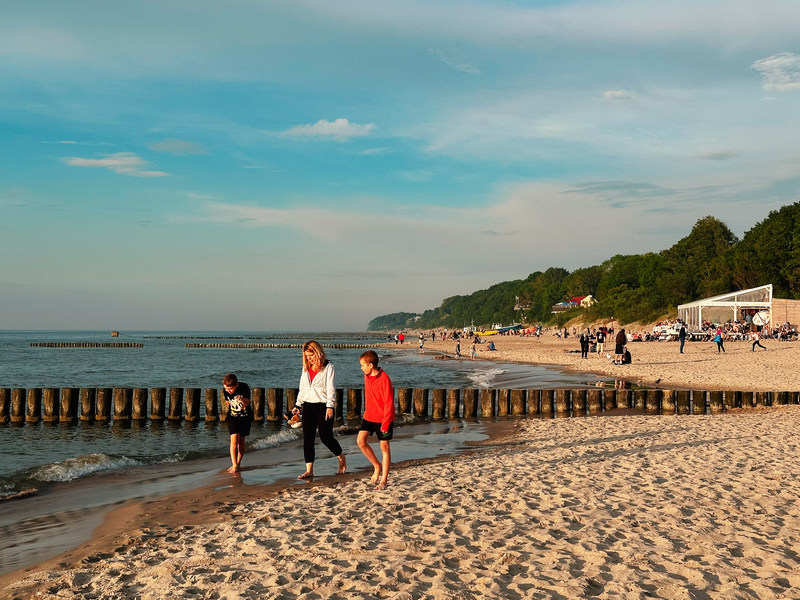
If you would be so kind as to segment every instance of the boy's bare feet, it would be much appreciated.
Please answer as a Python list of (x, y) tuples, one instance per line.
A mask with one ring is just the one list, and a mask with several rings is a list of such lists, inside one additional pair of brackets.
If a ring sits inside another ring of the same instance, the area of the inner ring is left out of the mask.
[(313, 472), (311, 471), (306, 471), (306, 472), (299, 476), (298, 475), (298, 479), (302, 480), (306, 480), (314, 478), (313, 477)]
[(347, 466), (346, 463), (346, 459), (343, 453), (337, 457), (339, 462), (339, 466), (338, 471), (339, 474), (343, 474), (346, 473)]
[(376, 469), (375, 469), (373, 474), (370, 480), (372, 484), (377, 484), (380, 478), (381, 472), (380, 468)]
[(382, 480), (380, 481), (379, 481), (375, 488), (375, 489), (379, 490), (383, 490), (387, 488), (389, 482)]
[(232, 466), (225, 470), (229, 473), (235, 473), (239, 471), (239, 468), (235, 466)]

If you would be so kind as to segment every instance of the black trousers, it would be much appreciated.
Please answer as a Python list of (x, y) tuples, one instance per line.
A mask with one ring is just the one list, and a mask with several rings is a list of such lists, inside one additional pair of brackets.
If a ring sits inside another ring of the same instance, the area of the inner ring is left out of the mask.
[(327, 408), (325, 403), (304, 403), (302, 406), (302, 425), (304, 437), (304, 455), (306, 463), (313, 463), (315, 459), (315, 441), (317, 430), (322, 443), (337, 457), (342, 454), (342, 449), (339, 443), (333, 436), (333, 429), (334, 419), (325, 419)]

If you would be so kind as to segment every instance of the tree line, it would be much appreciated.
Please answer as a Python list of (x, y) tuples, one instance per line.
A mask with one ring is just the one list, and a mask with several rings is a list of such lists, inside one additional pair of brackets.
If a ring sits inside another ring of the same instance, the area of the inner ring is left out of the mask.
[[(515, 322), (554, 324), (560, 325), (575, 316), (582, 315), (588, 321), (613, 318), (623, 324), (636, 321), (649, 322), (677, 313), (677, 306), (697, 299), (772, 283), (775, 297), (800, 299), (800, 202), (772, 212), (739, 240), (723, 222), (710, 215), (698, 220), (688, 235), (666, 250), (632, 255), (615, 255), (600, 264), (571, 271), (556, 267), (532, 273), (525, 279), (503, 282), (471, 294), (446, 298), (439, 307), (416, 313), (400, 312), (377, 317), (368, 324), (368, 330), (459, 328), (474, 322), (476, 326)], [(573, 309), (553, 315), (551, 306), (574, 297), (592, 295), (597, 302), (589, 309)]]

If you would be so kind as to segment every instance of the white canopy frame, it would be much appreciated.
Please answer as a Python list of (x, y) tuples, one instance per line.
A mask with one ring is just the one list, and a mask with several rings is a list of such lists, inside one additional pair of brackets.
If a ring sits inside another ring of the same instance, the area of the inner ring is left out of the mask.
[(678, 318), (687, 324), (690, 330), (699, 330), (704, 320), (719, 323), (725, 322), (729, 320), (734, 321), (738, 319), (740, 309), (752, 309), (771, 312), (772, 308), (773, 290), (772, 284), (766, 285), (699, 300), (686, 304), (678, 306)]

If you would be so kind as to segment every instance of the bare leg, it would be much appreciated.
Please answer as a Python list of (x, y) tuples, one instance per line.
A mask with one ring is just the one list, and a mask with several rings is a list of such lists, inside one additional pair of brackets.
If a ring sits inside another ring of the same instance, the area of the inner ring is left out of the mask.
[(338, 456), (337, 457), (339, 464), (338, 471), (336, 471), (340, 474), (342, 474), (346, 473), (347, 468), (346, 459), (345, 455), (343, 453)]
[(313, 462), (311, 463), (306, 463), (306, 470), (302, 475), (298, 476), (298, 479), (304, 480), (305, 479), (312, 479), (313, 477)]
[(378, 460), (368, 441), (369, 437), (369, 432), (365, 431), (359, 431), (357, 439), (357, 443), (362, 452), (374, 468), (374, 472), (371, 478), (372, 484), (377, 484), (381, 474), (381, 464)]
[(390, 441), (381, 441), (380, 446), (382, 454), (382, 471), (381, 476), (376, 486), (376, 489), (386, 489), (388, 482), (388, 478), (391, 461)]
[(238, 459), (239, 447), (239, 434), (231, 434), (230, 439), (230, 455), (232, 463), (231, 467), (227, 468), (227, 472), (232, 473), (238, 472), (239, 468), (240, 459)]

